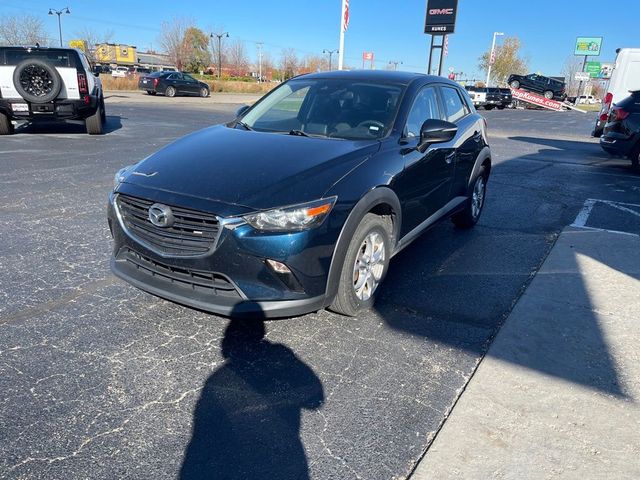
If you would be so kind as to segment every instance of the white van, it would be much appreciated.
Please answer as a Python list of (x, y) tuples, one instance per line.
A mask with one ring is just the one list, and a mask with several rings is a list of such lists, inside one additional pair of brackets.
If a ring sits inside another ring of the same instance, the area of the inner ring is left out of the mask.
[(609, 114), (612, 105), (630, 95), (629, 91), (636, 90), (640, 90), (640, 48), (623, 48), (617, 50), (617, 55), (612, 74), (606, 89), (607, 92), (603, 100), (599, 116), (596, 119), (596, 124), (592, 135), (596, 137), (601, 136)]

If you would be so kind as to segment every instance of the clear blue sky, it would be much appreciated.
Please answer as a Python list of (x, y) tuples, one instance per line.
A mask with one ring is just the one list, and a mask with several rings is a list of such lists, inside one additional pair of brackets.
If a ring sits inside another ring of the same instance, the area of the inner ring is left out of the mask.
[[(57, 17), (46, 15), (50, 6), (60, 9), (68, 5), (73, 14), (63, 16), (63, 33), (65, 42), (73, 37), (85, 25), (98, 33), (113, 29), (115, 42), (135, 45), (142, 49), (152, 47), (159, 49), (160, 22), (179, 16), (195, 19), (197, 25), (206, 31), (223, 28), (233, 37), (246, 41), (247, 52), (253, 61), (256, 54), (255, 41), (263, 41), (275, 60), (283, 47), (294, 47), (300, 56), (310, 53), (320, 54), (323, 49), (334, 49), (338, 47), (340, 0), (234, 0), (185, 0), (174, 2), (159, 0), (0, 0), (0, 15), (32, 14), (41, 15), (49, 29), (52, 38), (57, 38)], [(526, 3), (501, 0), (460, 0), (456, 31), (449, 39), (449, 54), (444, 63), (445, 69), (451, 66), (470, 75), (480, 75), (477, 58), (490, 47), (493, 30), (518, 36), (524, 44), (523, 54), (529, 59), (530, 70), (550, 75), (559, 75), (566, 58), (572, 54), (576, 36), (604, 36), (602, 61), (613, 61), (617, 47), (640, 47), (638, 30), (640, 15), (640, 0), (618, 0), (606, 2), (591, 0), (539, 0), (527, 8)], [(355, 67), (361, 66), (362, 51), (374, 51), (377, 68), (383, 68), (391, 60), (402, 61), (401, 69), (425, 72), (430, 37), (423, 33), (426, 0), (350, 0), (351, 18), (345, 45), (345, 63)]]

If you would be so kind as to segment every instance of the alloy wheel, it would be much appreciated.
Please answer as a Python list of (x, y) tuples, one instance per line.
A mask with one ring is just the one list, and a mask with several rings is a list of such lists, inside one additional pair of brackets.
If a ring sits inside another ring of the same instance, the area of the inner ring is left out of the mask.
[(369, 300), (377, 288), (382, 278), (384, 272), (386, 256), (386, 246), (383, 236), (379, 233), (375, 231), (371, 231), (365, 237), (358, 251), (354, 265), (353, 274), (353, 287), (357, 298), (362, 301)]
[(485, 180), (483, 176), (479, 176), (475, 183), (474, 188), (472, 193), (471, 206), (471, 212), (474, 219), (477, 219), (481, 213), (484, 202), (485, 193), (486, 187)]
[(25, 91), (36, 97), (42, 97), (50, 93), (53, 88), (54, 81), (49, 72), (38, 65), (28, 65), (20, 74), (20, 83)]

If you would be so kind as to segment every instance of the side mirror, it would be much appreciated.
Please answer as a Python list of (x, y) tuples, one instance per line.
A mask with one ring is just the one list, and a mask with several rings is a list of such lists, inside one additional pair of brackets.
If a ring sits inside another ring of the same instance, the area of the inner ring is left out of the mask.
[(250, 107), (247, 105), (243, 105), (237, 109), (235, 113), (236, 117), (237, 118), (238, 118), (244, 114)]
[(424, 122), (420, 131), (420, 141), (417, 148), (420, 152), (424, 152), (430, 144), (447, 142), (452, 140), (456, 135), (458, 128), (456, 124), (446, 121), (434, 119), (429, 119)]

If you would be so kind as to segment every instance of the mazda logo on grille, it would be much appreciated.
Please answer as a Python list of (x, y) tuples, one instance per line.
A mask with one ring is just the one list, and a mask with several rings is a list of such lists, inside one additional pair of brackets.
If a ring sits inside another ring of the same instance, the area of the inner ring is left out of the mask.
[(167, 206), (162, 204), (157, 203), (152, 205), (149, 209), (148, 214), (149, 219), (152, 224), (159, 227), (164, 228), (172, 226), (174, 222), (174, 217), (171, 208)]

